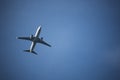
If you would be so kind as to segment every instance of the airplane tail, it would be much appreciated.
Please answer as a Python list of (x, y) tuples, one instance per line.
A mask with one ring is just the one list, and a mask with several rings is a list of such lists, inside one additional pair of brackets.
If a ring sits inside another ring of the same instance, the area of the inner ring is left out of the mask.
[(25, 52), (29, 52), (37, 55), (38, 54), (34, 51), (26, 50), (23, 51)]

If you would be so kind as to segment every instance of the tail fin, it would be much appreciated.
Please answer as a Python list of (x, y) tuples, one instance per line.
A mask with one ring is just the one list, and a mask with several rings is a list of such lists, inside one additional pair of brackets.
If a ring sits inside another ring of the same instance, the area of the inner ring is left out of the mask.
[(26, 50), (23, 51), (25, 52), (29, 52), (37, 55), (38, 54), (34, 51)]

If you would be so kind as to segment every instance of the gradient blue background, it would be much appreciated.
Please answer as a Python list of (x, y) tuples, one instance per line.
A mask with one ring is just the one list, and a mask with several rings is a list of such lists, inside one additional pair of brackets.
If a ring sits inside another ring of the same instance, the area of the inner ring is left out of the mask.
[[(120, 3), (116, 0), (0, 0), (0, 80), (120, 80), (120, 7)], [(37, 44), (35, 50), (39, 55), (32, 54), (23, 52), (24, 49), (29, 49), (31, 42), (27, 41), (17, 40), (16, 37), (19, 36), (30, 36), (31, 34), (35, 34), (36, 29), (40, 25), (42, 25), (42, 31), (40, 35), (45, 38), (43, 39), (53, 46), (50, 48), (41, 44)]]

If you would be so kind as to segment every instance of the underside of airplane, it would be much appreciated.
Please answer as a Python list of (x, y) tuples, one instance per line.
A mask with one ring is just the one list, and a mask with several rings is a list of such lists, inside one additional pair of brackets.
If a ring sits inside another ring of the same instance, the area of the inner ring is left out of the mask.
[(36, 43), (40, 43), (49, 47), (51, 47), (51, 45), (44, 41), (42, 36), (40, 39), (39, 37), (42, 27), (40, 25), (37, 29), (37, 30), (34, 36), (32, 35), (29, 37), (17, 37), (17, 39), (27, 40), (32, 42), (32, 43), (29, 50), (24, 50), (25, 52), (29, 52), (37, 55), (37, 54), (34, 50), (34, 49), (36, 45)]

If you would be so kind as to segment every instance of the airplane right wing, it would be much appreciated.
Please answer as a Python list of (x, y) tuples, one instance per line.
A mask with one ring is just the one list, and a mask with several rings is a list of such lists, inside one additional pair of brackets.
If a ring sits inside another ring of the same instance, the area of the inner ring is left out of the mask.
[(31, 38), (29, 37), (17, 37), (17, 39), (20, 39), (27, 40), (31, 41)]
[(40, 42), (38, 42), (45, 45), (51, 47), (51, 45), (44, 41)]

